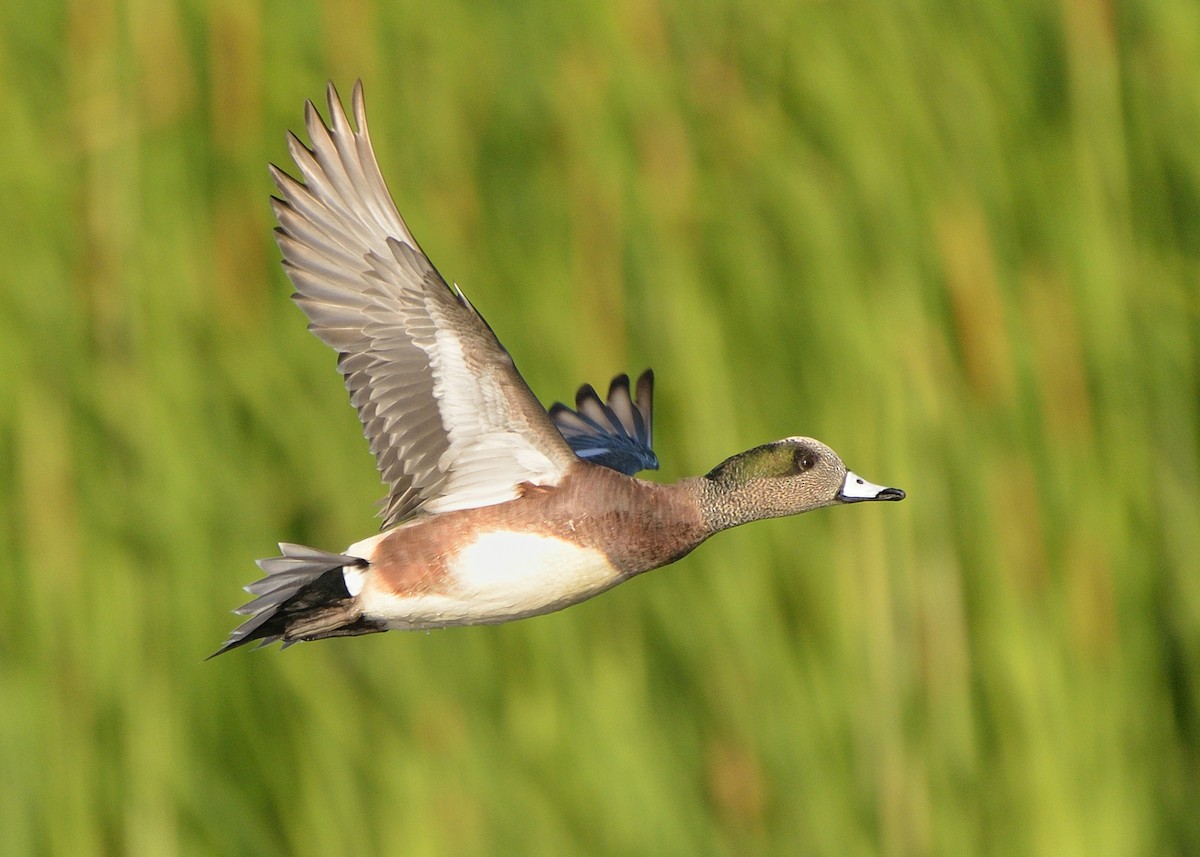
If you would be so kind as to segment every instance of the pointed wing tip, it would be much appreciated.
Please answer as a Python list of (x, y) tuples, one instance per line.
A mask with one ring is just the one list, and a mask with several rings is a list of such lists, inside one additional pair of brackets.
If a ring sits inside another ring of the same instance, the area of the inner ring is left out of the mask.
[(311, 125), (315, 121), (324, 124), (321, 119), (319, 110), (312, 99), (306, 99), (304, 108), (306, 124)]
[[(352, 86), (351, 99), (351, 105), (354, 122), (354, 128), (350, 132), (356, 136), (366, 136), (366, 118), (364, 88), (362, 78), (357, 78)], [(346, 119), (346, 114), (340, 94), (333, 80), (328, 80), (326, 86), (326, 97), (329, 109), (331, 124), (340, 124), (340, 120)], [(309, 109), (319, 117), (319, 113), (310, 99), (306, 104), (306, 119), (309, 119)]]
[(354, 129), (351, 127), (344, 108), (342, 100), (335, 84), (330, 79), (327, 83), (327, 99), (329, 108), (330, 122), (329, 126), (336, 136), (338, 131), (345, 130), (352, 136), (356, 135)]
[(585, 383), (579, 387), (576, 393), (576, 407), (579, 408), (582, 402), (590, 400), (601, 400), (594, 387), (589, 383)]

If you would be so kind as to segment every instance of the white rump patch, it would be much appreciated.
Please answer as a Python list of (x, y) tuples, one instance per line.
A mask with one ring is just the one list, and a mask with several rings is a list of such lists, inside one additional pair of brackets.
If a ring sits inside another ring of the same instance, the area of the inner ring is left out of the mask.
[[(392, 531), (387, 531), (370, 537), (352, 545), (344, 552), (348, 555), (366, 560), (369, 564), (373, 560), (377, 545)], [(364, 587), (370, 567), (358, 567), (348, 566), (343, 568), (343, 574), (344, 582), (350, 595), (355, 598), (360, 594)]]

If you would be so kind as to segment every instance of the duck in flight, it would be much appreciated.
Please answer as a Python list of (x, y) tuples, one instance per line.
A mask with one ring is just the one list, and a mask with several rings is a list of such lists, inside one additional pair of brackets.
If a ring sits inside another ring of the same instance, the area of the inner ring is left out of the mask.
[(328, 89), (330, 124), (307, 102), (306, 123), (311, 149), (290, 134), (288, 147), (302, 179), (271, 167), (280, 196), (273, 199), (283, 263), (313, 333), (338, 352), (338, 363), (387, 489), (381, 531), (337, 554), (284, 542), (280, 556), (257, 563), (266, 575), (245, 588), (256, 597), (235, 612), (248, 616), (215, 654), (250, 643), (294, 642), (378, 632), (506, 622), (558, 610), (598, 594), (638, 574), (675, 562), (718, 531), (756, 520), (860, 501), (904, 499), (903, 490), (869, 483), (848, 470), (834, 450), (810, 437), (789, 437), (739, 453), (704, 475), (665, 485), (637, 479), (636, 472), (659, 467), (652, 445), (652, 372), (644, 372), (631, 392), (629, 377), (615, 378), (604, 401), (589, 385), (579, 389), (574, 410), (560, 403), (545, 411), (488, 325), (458, 288), (449, 286), (425, 256), (394, 205), (371, 150), (361, 82), (352, 91), (353, 128), (331, 83)]

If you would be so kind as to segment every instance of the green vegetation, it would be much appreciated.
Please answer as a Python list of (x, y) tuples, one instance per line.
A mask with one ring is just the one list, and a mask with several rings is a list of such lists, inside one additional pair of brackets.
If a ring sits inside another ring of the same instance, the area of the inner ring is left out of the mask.
[[(0, 7), (0, 189), (0, 855), (171, 855), (1167, 855), (1200, 853), (1200, 5), (1191, 2), (597, 3), (81, 2)], [(563, 613), (506, 626), (344, 640), (203, 661), (237, 620), (229, 612), (277, 539), (337, 550), (371, 533), (379, 484), (329, 351), (305, 331), (272, 245), (266, 162), (287, 163), (284, 130), (301, 130), (302, 101), (363, 76), (382, 167), (413, 230), (443, 274), (464, 286), (546, 403), (622, 371), (656, 368), (662, 479), (705, 472), (727, 455), (785, 434), (826, 440), (864, 477), (907, 489), (910, 499), (756, 524), (722, 535), (680, 563)]]

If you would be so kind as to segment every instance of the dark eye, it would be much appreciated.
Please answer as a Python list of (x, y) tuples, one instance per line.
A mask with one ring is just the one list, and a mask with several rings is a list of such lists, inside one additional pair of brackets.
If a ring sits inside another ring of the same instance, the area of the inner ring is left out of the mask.
[(816, 454), (810, 451), (798, 451), (796, 458), (796, 466), (800, 472), (811, 470), (817, 464), (817, 458)]

